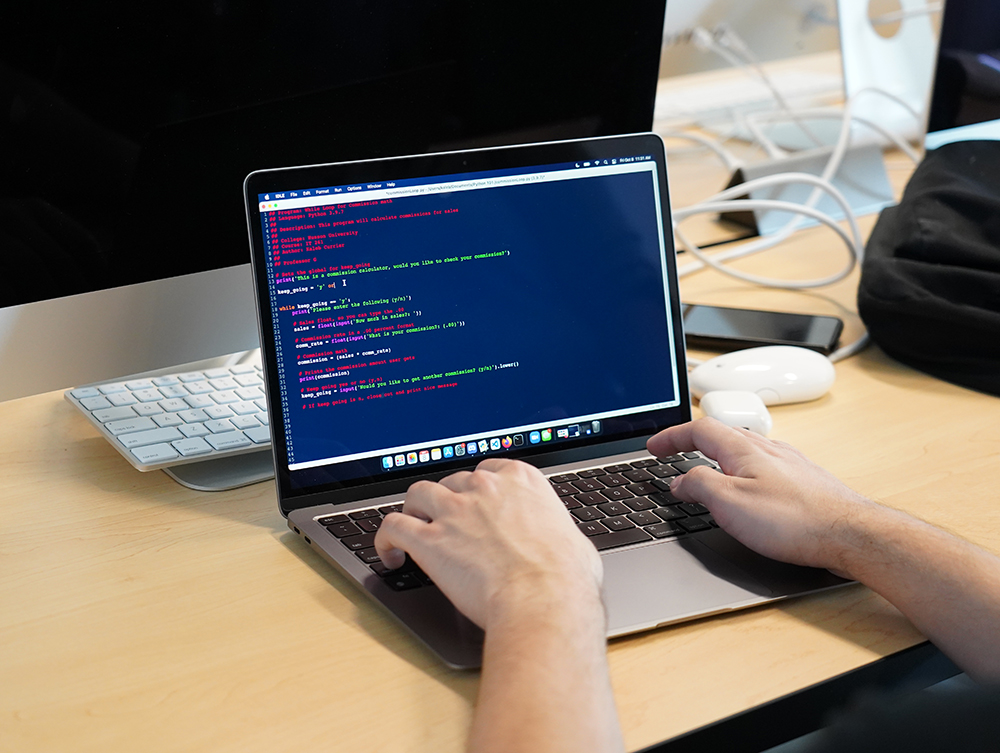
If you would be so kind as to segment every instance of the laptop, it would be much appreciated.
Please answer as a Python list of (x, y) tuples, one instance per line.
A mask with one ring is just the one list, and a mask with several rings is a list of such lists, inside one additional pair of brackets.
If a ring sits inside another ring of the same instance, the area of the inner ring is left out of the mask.
[(696, 454), (656, 459), (643, 449), (650, 435), (691, 418), (663, 142), (654, 134), (640, 134), (260, 171), (246, 177), (245, 191), (280, 510), (293, 531), (451, 667), (475, 667), (481, 662), (482, 631), (458, 612), (414, 562), (390, 572), (378, 560), (372, 541), (383, 516), (400, 509), (406, 490), (417, 479), (438, 479), (490, 457), (519, 459), (542, 468), (579, 526), (604, 557), (609, 634), (616, 636), (844, 584), (828, 572), (783, 565), (752, 553), (718, 528), (702, 506), (684, 504), (669, 495), (670, 477), (711, 461)]

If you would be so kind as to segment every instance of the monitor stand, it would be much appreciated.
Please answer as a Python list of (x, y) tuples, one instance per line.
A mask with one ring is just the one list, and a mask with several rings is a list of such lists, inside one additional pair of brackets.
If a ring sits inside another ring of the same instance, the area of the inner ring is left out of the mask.
[(257, 452), (208, 460), (166, 468), (163, 472), (184, 486), (199, 491), (221, 491), (240, 487), (268, 480), (274, 477), (274, 469), (272, 453), (269, 449)]

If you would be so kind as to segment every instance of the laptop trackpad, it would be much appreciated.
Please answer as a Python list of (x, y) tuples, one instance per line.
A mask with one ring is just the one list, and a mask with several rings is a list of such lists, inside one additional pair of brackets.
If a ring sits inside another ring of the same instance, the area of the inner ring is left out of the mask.
[(609, 619), (609, 634), (618, 635), (727, 609), (766, 601), (774, 595), (771, 590), (744, 570), (697, 541), (694, 536), (622, 551), (606, 553), (603, 557), (605, 576), (604, 597)]

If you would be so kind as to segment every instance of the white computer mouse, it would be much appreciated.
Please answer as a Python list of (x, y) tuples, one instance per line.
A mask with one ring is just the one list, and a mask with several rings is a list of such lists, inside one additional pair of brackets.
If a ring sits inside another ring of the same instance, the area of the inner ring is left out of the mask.
[(764, 436), (768, 434), (773, 426), (772, 418), (763, 401), (756, 392), (742, 391), (716, 390), (704, 394), (700, 400), (700, 406), (705, 415), (713, 417), (730, 427), (744, 428)]
[(835, 382), (835, 370), (829, 359), (818, 352), (796, 346), (765, 346), (734, 351), (711, 359), (696, 367), (689, 375), (691, 391), (697, 399), (714, 390), (747, 391), (756, 393), (766, 405), (809, 401), (823, 396)]

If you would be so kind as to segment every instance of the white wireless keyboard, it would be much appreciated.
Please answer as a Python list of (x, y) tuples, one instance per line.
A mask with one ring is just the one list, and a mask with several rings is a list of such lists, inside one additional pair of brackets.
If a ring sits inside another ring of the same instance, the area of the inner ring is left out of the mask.
[(117, 450), (139, 471), (149, 471), (226, 456), (230, 456), (268, 449), (270, 445), (269, 419), (260, 365), (241, 364), (233, 366), (76, 388), (65, 392), (64, 397), (85, 415)]

